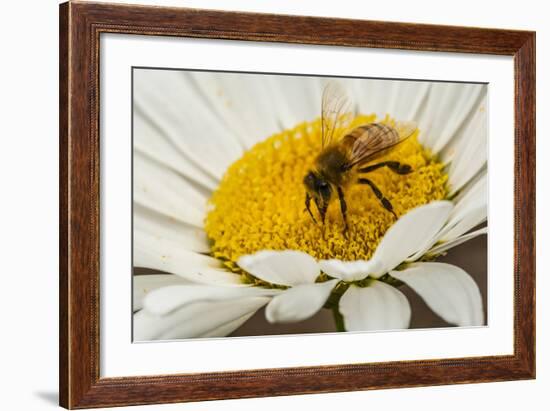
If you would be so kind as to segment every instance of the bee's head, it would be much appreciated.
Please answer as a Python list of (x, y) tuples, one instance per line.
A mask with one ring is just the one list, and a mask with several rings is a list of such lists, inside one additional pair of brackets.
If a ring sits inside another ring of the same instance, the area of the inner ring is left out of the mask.
[(318, 173), (310, 170), (305, 176), (303, 181), (308, 195), (314, 200), (323, 221), (332, 195), (332, 187), (325, 178)]

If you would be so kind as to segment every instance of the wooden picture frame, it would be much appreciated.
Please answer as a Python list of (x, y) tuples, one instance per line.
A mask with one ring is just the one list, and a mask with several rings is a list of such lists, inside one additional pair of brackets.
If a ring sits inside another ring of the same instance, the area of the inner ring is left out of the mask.
[[(60, 331), (60, 405), (69, 409), (314, 393), (528, 379), (535, 378), (535, 32), (291, 16), (198, 10), (194, 9), (68, 2), (60, 5)], [(117, 378), (100, 378), (99, 299), (100, 196), (99, 179), (99, 62), (101, 33), (110, 33), (292, 43), (443, 52), (475, 53), (513, 56), (515, 76), (515, 123), (514, 354), (502, 356), (306, 367)]]

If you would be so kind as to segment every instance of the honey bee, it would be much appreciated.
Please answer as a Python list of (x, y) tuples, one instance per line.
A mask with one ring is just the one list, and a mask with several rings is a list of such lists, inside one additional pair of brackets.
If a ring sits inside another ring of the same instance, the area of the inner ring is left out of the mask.
[(383, 207), (397, 218), (391, 203), (374, 183), (364, 175), (385, 166), (397, 174), (404, 175), (412, 172), (411, 166), (397, 161), (385, 161), (368, 165), (378, 158), (388, 153), (397, 145), (413, 135), (417, 128), (415, 122), (398, 122), (394, 127), (381, 123), (371, 123), (350, 129), (349, 124), (353, 118), (350, 101), (339, 83), (331, 82), (323, 90), (321, 106), (321, 150), (315, 160), (313, 168), (305, 176), (303, 180), (306, 189), (305, 206), (313, 221), (317, 222), (312, 212), (310, 204), (313, 198), (323, 224), (329, 204), (337, 196), (340, 203), (340, 208), (344, 224), (344, 235), (348, 232), (347, 207), (345, 197), (345, 190), (353, 184), (368, 185)]

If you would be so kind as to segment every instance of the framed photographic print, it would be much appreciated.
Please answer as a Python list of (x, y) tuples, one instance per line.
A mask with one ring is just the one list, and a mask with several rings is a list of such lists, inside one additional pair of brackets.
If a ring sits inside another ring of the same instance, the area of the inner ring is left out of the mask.
[(60, 5), (60, 404), (67, 408), (83, 408), (524, 379), (535, 377), (535, 36), (534, 32), (197, 10), (193, 9), (70, 2)]

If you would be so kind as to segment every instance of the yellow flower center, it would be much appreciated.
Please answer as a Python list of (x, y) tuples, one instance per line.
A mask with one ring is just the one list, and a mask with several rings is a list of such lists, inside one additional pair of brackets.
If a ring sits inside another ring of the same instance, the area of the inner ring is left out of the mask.
[[(346, 260), (369, 259), (386, 231), (395, 221), (393, 215), (385, 209), (367, 185), (351, 185), (345, 192), (349, 230), (346, 237), (343, 232), (344, 227), (337, 195), (330, 204), (324, 224), (314, 223), (304, 207), (305, 193), (303, 179), (307, 172), (313, 168), (315, 159), (321, 149), (321, 123), (319, 118), (312, 122), (305, 122), (259, 142), (228, 168), (219, 186), (210, 199), (210, 209), (205, 222), (205, 230), (211, 242), (211, 252), (213, 256), (223, 261), (230, 270), (240, 272), (235, 262), (240, 256), (263, 250), (302, 250), (317, 259), (337, 259)], [(375, 162), (390, 160), (410, 165), (414, 171), (406, 175), (399, 175), (384, 167), (368, 174), (368, 178), (375, 183), (384, 195), (392, 204), (395, 212), (399, 217), (409, 210), (432, 201), (445, 198), (447, 194), (446, 182), (447, 177), (440, 162), (418, 142), (417, 133)], [(376, 121), (376, 115), (359, 115), (353, 121), (351, 128)], [(243, 273), (245, 281), (251, 279), (248, 274)], [(312, 201), (312, 210), (317, 217), (315, 205)], [(392, 122), (388, 117), (383, 122)]]

